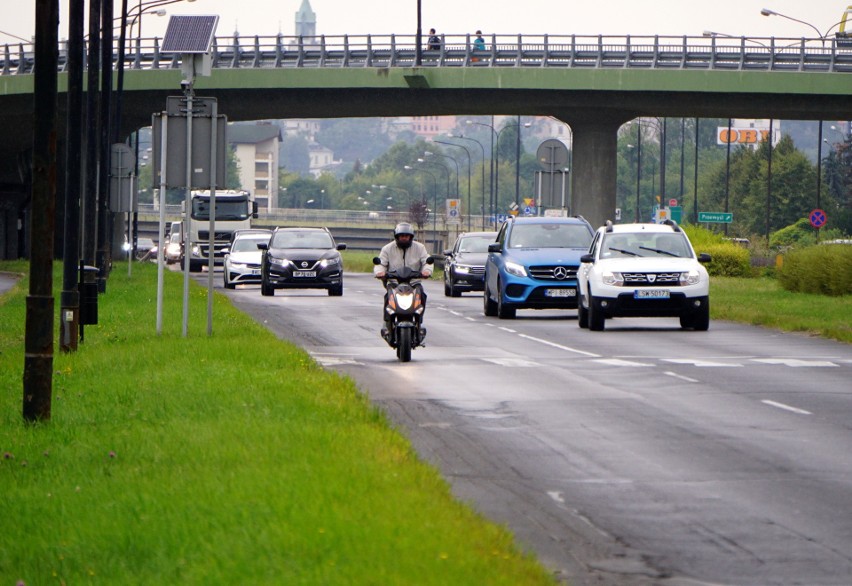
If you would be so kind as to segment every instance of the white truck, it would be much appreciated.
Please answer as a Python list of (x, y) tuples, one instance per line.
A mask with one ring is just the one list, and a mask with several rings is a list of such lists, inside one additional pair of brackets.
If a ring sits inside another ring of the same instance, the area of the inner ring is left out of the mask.
[[(252, 219), (258, 217), (256, 203), (251, 193), (244, 190), (217, 190), (215, 196), (216, 209), (214, 233), (214, 265), (222, 265), (224, 256), (223, 249), (227, 248), (235, 231), (251, 227)], [(198, 272), (209, 262), (211, 199), (209, 190), (193, 190), (191, 197), (191, 204), (189, 228), (185, 234), (186, 239), (183, 249), (189, 256), (190, 272)]]

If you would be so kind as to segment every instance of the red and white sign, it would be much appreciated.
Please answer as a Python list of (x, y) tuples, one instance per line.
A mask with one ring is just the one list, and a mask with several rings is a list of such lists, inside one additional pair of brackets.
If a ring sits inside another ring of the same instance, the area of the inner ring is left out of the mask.
[(675, 207), (679, 204), (678, 203), (677, 199), (671, 198), (668, 203), (669, 207)]

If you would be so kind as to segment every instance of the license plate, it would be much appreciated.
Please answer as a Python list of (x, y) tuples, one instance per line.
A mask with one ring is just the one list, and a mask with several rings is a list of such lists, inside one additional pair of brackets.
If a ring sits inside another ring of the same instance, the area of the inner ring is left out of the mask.
[(658, 290), (638, 290), (634, 291), (634, 299), (670, 299), (670, 291), (665, 289), (660, 289)]
[(576, 297), (576, 289), (560, 288), (562, 289), (545, 289), (545, 296), (550, 297)]
[(303, 278), (307, 277), (311, 278), (316, 277), (316, 272), (314, 271), (294, 271), (293, 276), (297, 278), (301, 277)]

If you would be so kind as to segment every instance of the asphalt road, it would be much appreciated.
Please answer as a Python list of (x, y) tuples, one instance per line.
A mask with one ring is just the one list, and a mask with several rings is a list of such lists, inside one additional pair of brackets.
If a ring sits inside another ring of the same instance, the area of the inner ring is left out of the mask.
[(409, 438), (422, 457), (439, 467), (456, 495), (496, 522), (503, 523), (561, 579), (574, 585), (849, 585), (852, 578), (852, 346), (724, 322), (711, 322), (710, 332), (680, 331), (676, 319), (609, 320), (604, 333), (578, 329), (575, 311), (519, 311), (515, 321), (483, 317), (480, 294), (446, 299), (439, 282), (428, 283), (427, 347), (414, 350), (412, 363), (397, 363), (394, 352), (379, 336), (382, 286), (368, 275), (346, 274), (344, 297), (328, 297), (324, 291), (277, 291), (275, 297), (263, 297), (254, 285), (227, 292), (236, 305), (281, 337), (305, 347), (320, 364), (350, 376)]

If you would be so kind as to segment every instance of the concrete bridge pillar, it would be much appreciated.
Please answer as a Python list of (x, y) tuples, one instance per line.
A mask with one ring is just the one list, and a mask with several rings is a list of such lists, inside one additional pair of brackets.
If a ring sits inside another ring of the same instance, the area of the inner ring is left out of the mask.
[(572, 128), (573, 160), (571, 171), (571, 213), (581, 215), (587, 219), (595, 229), (603, 224), (609, 219), (614, 219), (616, 204), (617, 166), (617, 133), (621, 125), (634, 116), (623, 112), (573, 112), (554, 115)]

